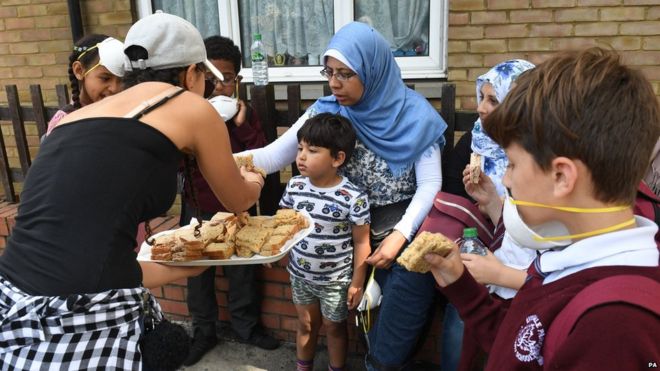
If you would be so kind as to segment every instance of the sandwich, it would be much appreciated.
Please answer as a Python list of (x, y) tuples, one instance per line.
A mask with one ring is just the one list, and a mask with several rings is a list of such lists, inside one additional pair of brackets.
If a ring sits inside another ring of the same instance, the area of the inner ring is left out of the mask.
[(233, 156), (236, 163), (237, 167), (245, 166), (246, 170), (260, 174), (265, 179), (267, 175), (265, 170), (255, 166), (253, 162), (253, 154), (249, 154), (245, 156)]
[(292, 209), (278, 209), (274, 217), (278, 225), (289, 225), (293, 224), (298, 225), (301, 230), (308, 227), (307, 219), (303, 215)]
[(264, 244), (260, 250), (259, 254), (263, 256), (271, 256), (279, 254), (282, 247), (289, 240), (289, 236), (283, 235), (272, 235)]
[(219, 241), (223, 241), (225, 238), (225, 226), (223, 222), (215, 220), (217, 221), (205, 221), (200, 229), (201, 235), (200, 237), (205, 246), (212, 242)]
[(254, 251), (247, 247), (239, 245), (235, 245), (235, 251), (236, 255), (242, 258), (251, 258), (255, 253)]
[(474, 184), (479, 184), (479, 179), (481, 172), (481, 155), (473, 152), (470, 156), (469, 171), (470, 178), (470, 182)]
[(297, 224), (284, 224), (286, 225), (281, 225), (274, 229), (272, 233), (274, 235), (276, 235), (285, 236), (287, 239), (290, 238), (297, 233), (300, 229), (299, 225)]
[(277, 225), (277, 221), (271, 216), (250, 216), (247, 221), (247, 225), (255, 226), (265, 228), (269, 228), (273, 229), (278, 226)]
[(255, 253), (260, 253), (261, 248), (271, 235), (272, 231), (268, 229), (264, 229), (259, 227), (247, 225), (238, 231), (236, 235), (236, 245), (241, 247), (245, 247), (249, 249)]
[(234, 244), (229, 242), (213, 242), (204, 247), (203, 254), (210, 259), (215, 259), (222, 260), (231, 258), (235, 251)]
[(448, 255), (456, 244), (450, 239), (439, 233), (433, 233), (426, 231), (420, 233), (406, 249), (396, 261), (411, 272), (426, 273), (430, 270), (430, 265), (424, 258), (425, 254), (432, 253), (437, 254), (444, 257)]

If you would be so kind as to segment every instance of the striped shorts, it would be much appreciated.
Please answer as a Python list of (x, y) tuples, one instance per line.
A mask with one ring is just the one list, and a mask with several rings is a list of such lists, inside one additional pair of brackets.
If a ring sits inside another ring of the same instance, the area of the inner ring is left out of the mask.
[(327, 319), (334, 322), (342, 322), (348, 317), (347, 296), (348, 288), (351, 282), (336, 282), (328, 284), (319, 285), (298, 277), (290, 275), (293, 301), (297, 305), (309, 305), (319, 302), (322, 315)]

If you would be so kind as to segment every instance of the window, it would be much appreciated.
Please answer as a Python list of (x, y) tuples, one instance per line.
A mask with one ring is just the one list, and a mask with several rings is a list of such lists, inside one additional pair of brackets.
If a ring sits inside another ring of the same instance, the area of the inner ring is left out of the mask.
[(260, 33), (268, 55), (270, 82), (306, 81), (322, 81), (319, 71), (322, 61), (320, 57), (335, 31), (353, 20), (361, 21), (372, 25), (390, 42), (393, 53), (401, 69), (403, 79), (421, 79), (446, 77), (446, 57), (448, 5), (448, 0), (152, 0), (137, 0), (138, 13), (141, 18), (157, 9), (181, 16), (196, 25), (203, 37), (218, 34), (231, 38), (241, 48), (244, 57), (242, 74), (247, 82), (251, 82), (249, 51), (253, 33)]

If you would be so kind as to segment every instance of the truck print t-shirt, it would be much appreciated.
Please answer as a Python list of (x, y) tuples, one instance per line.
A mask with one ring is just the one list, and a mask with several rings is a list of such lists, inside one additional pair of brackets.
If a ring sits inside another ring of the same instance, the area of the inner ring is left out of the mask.
[(344, 177), (338, 185), (328, 188), (321, 188), (313, 186), (307, 177), (295, 176), (290, 179), (280, 202), (281, 207), (307, 211), (311, 216), (314, 222), (313, 231), (304, 239), (293, 247), (290, 252), (288, 270), (290, 274), (317, 284), (326, 284), (332, 282), (350, 282), (352, 277), (353, 261), (352, 225), (361, 225), (370, 223), (369, 205), (366, 193), (359, 189)]

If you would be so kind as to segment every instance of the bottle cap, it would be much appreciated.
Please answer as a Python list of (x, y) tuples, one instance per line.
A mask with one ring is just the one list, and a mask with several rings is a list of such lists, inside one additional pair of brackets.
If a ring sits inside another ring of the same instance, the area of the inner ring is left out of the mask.
[(463, 232), (463, 237), (466, 238), (472, 237), (476, 237), (478, 236), (477, 229), (475, 228), (465, 228)]
[(261, 34), (257, 33), (256, 32), (253, 36), (255, 41), (261, 40), (262, 38)]

